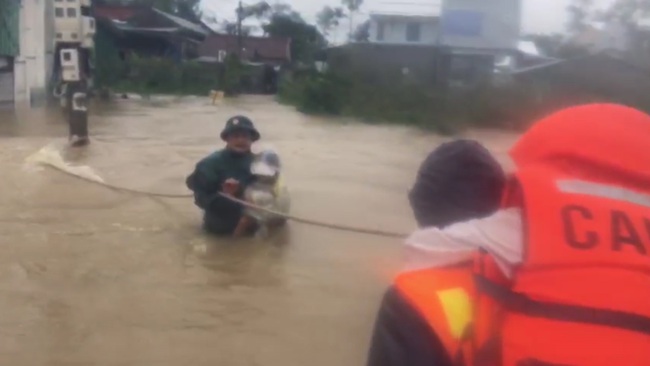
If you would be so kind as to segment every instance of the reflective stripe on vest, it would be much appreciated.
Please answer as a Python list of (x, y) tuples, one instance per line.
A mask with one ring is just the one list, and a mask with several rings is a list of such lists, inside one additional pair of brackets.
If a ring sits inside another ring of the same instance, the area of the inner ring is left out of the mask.
[(431, 327), (442, 343), (452, 359), (460, 348), (460, 342), (472, 321), (474, 286), (471, 265), (463, 266), (447, 268), (435, 268), (403, 273), (396, 277), (395, 286), (405, 299), (412, 305)]
[(479, 292), (487, 293), (503, 302), (507, 314), (500, 328), (502, 332), (503, 366), (516, 365), (524, 360), (536, 359), (554, 364), (577, 365), (646, 365), (650, 359), (650, 226), (650, 184), (647, 191), (593, 181), (577, 180), (561, 170), (548, 166), (539, 165), (520, 170), (516, 175), (522, 191), (526, 247), (524, 261), (517, 270), (511, 288), (501, 288), (489, 282), (479, 283)]

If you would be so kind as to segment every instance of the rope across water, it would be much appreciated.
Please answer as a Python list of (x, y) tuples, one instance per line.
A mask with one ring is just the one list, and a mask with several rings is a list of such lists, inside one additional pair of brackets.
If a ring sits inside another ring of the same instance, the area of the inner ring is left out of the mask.
[[(268, 213), (286, 218), (286, 219), (304, 224), (337, 230), (379, 236), (404, 239), (408, 234), (381, 230), (362, 228), (351, 226), (323, 222), (282, 213), (278, 212), (254, 205), (250, 203), (222, 193), (219, 194), (224, 197), (241, 205)], [(184, 194), (174, 194), (153, 192), (123, 187), (104, 182), (99, 181), (80, 175), (75, 174), (56, 165), (43, 162), (43, 164), (58, 171), (81, 180), (101, 186), (115, 191), (133, 194), (153, 197), (177, 199), (182, 198), (190, 198), (194, 196), (188, 193)]]

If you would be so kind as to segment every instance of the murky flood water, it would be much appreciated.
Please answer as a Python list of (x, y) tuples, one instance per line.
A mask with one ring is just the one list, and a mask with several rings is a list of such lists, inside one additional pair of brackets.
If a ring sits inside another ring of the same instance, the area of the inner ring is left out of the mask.
[[(403, 128), (340, 123), (303, 116), (264, 97), (245, 97), (228, 104), (213, 107), (206, 98), (189, 98), (168, 103), (158, 102), (121, 101), (96, 108), (91, 123), (92, 145), (76, 152), (64, 149), (66, 130), (57, 112), (0, 113), (0, 237), (0, 361), (13, 366), (28, 365), (208, 365), (212, 366), (363, 365), (374, 317), (382, 291), (400, 264), (400, 245), (396, 240), (335, 231), (293, 223), (268, 242), (218, 240), (204, 236), (199, 229), (200, 215), (190, 199), (157, 199), (114, 192), (73, 178), (53, 170), (25, 165), (25, 159), (50, 143), (71, 164), (88, 165), (107, 182), (133, 188), (172, 193), (185, 193), (184, 180), (198, 159), (222, 145), (218, 137), (227, 116), (243, 112), (253, 118), (263, 135), (262, 146), (269, 143), (281, 153), (296, 215), (327, 221), (408, 233), (415, 226), (405, 195), (421, 160), (442, 138)], [(514, 139), (510, 134), (481, 131), (468, 134), (482, 140), (501, 158)]]

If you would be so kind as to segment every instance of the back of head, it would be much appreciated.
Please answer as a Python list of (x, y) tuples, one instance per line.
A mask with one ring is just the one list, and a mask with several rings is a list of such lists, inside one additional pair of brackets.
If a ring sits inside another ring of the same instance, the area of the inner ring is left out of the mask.
[(409, 194), (409, 199), (417, 221), (420, 227), (443, 227), (458, 222), (486, 216), (495, 212), (499, 207), (505, 183), (505, 173), (497, 161), (492, 156), (489, 151), (476, 141), (468, 140), (457, 140), (443, 144), (433, 151), (429, 155), (421, 165), (414, 185)]

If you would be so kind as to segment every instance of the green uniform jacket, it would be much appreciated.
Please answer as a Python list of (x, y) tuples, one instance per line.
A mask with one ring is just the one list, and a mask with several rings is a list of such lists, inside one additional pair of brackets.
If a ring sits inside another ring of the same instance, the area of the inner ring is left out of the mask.
[(240, 190), (236, 196), (241, 199), (244, 190), (254, 179), (250, 171), (250, 167), (253, 159), (253, 153), (240, 154), (227, 149), (214, 152), (200, 161), (193, 172), (186, 180), (187, 187), (194, 192), (195, 204), (204, 210), (204, 228), (209, 232), (226, 235), (233, 232), (243, 212), (243, 207), (219, 195), (225, 180), (232, 178), (240, 181)]

